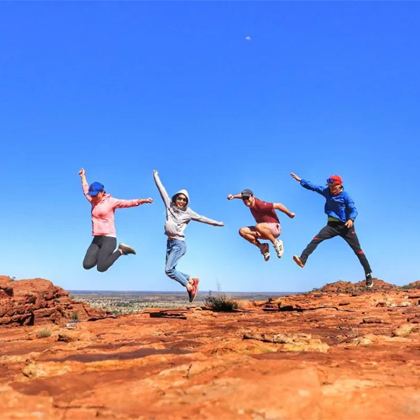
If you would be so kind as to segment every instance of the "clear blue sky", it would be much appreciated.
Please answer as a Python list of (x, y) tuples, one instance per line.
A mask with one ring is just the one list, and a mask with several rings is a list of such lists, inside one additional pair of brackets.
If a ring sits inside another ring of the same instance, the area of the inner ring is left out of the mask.
[[(418, 218), (420, 206), (418, 183), (420, 120), (420, 57), (418, 53), (420, 34), (420, 2), (225, 2), (1, 2), (0, 7), (0, 118), (2, 201), (1, 273), (22, 278), (45, 277), (68, 289), (149, 290), (183, 290), (164, 275), (165, 237), (163, 233), (164, 209), (152, 179), (152, 170), (156, 168), (170, 193), (184, 187), (190, 190), (192, 208), (201, 214), (226, 222), (223, 229), (192, 222), (186, 230), (188, 251), (178, 268), (202, 278), (202, 289), (233, 291), (303, 291), (340, 279), (358, 281), (364, 278), (362, 267), (346, 243), (338, 238), (322, 243), (302, 271), (291, 260), (325, 223), (324, 198), (299, 186), (289, 175), (291, 170), (314, 182), (323, 184), (328, 175), (337, 173), (343, 176), (346, 189), (354, 199), (359, 212), (355, 227), (376, 276), (399, 285), (420, 279), (418, 259), (420, 254)], [(81, 263), (90, 241), (90, 207), (82, 195), (77, 171), (86, 167), (89, 182), (100, 181), (117, 198), (154, 197), (155, 204), (116, 211), (118, 238), (138, 249), (137, 256), (122, 257), (106, 274), (82, 270)], [(248, 187), (264, 200), (282, 202), (298, 215), (293, 221), (281, 214), (285, 255), (283, 261), (274, 257), (266, 264), (257, 250), (238, 236), (238, 227), (253, 224), (249, 210), (239, 201), (227, 202), (226, 195)]]

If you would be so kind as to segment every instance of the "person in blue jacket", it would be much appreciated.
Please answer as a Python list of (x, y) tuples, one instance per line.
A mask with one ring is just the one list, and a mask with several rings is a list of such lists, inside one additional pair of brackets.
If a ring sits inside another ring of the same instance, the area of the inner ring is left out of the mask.
[(366, 278), (366, 286), (370, 288), (373, 286), (372, 271), (365, 254), (361, 248), (358, 238), (355, 231), (354, 221), (358, 213), (354, 203), (350, 196), (344, 190), (342, 178), (337, 175), (330, 176), (327, 180), (327, 186), (317, 186), (308, 181), (301, 178), (296, 174), (292, 172), (290, 175), (305, 188), (318, 193), (325, 197), (326, 201), (324, 210), (328, 217), (327, 225), (316, 235), (303, 251), (300, 256), (293, 256), (293, 260), (303, 269), (309, 256), (321, 242), (339, 235), (346, 241), (355, 253), (364, 269)]

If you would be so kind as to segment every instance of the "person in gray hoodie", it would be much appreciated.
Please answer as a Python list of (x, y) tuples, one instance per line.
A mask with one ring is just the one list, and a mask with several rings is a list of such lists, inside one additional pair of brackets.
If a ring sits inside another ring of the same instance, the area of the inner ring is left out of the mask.
[(198, 292), (199, 279), (176, 270), (176, 266), (179, 260), (186, 252), (185, 234), (184, 233), (187, 224), (192, 220), (216, 226), (224, 226), (223, 222), (216, 221), (200, 215), (192, 210), (188, 205), (189, 201), (189, 195), (187, 189), (182, 189), (177, 192), (170, 198), (166, 190), (161, 181), (157, 170), (153, 170), (153, 177), (166, 208), (166, 222), (164, 227), (164, 231), (168, 238), (167, 243), (165, 272), (168, 277), (178, 282), (187, 289), (189, 300), (192, 303)]

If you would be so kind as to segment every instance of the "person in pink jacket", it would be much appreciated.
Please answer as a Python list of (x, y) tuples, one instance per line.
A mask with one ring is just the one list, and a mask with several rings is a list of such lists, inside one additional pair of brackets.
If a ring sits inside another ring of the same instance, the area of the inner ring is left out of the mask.
[(91, 212), (92, 218), (92, 231), (93, 239), (87, 251), (83, 261), (83, 268), (90, 269), (96, 266), (98, 271), (105, 272), (121, 255), (136, 254), (135, 250), (131, 247), (121, 242), (117, 248), (116, 232), (114, 218), (115, 209), (133, 207), (152, 202), (151, 198), (142, 199), (124, 200), (115, 198), (105, 192), (104, 185), (98, 182), (94, 182), (89, 185), (86, 178), (86, 172), (83, 168), (78, 172), (81, 178), (83, 191), (86, 198), (91, 204), (92, 208)]

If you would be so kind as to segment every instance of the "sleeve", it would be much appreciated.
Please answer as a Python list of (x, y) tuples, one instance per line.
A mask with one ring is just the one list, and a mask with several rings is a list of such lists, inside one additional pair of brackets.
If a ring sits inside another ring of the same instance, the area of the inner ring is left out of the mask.
[(88, 194), (89, 190), (89, 186), (86, 180), (82, 180), (82, 187), (83, 193), (86, 199), (90, 202), (92, 201), (92, 197)]
[(112, 207), (115, 208), (126, 208), (138, 206), (140, 205), (140, 199), (126, 200), (122, 199), (112, 198)]
[(355, 204), (351, 197), (347, 194), (346, 195), (345, 201), (346, 205), (346, 211), (347, 219), (350, 219), (354, 221), (358, 214)]
[(224, 226), (224, 223), (219, 221), (214, 220), (198, 214), (199, 213), (194, 212), (193, 210), (189, 209), (189, 214), (192, 220), (211, 225), (216, 226)]
[(171, 200), (168, 194), (159, 177), (158, 173), (154, 173), (153, 175), (155, 183), (158, 189), (162, 199), (166, 207), (169, 208), (171, 203)]
[(326, 188), (323, 186), (318, 186), (314, 184), (313, 184), (309, 181), (302, 179), (300, 183), (303, 188), (319, 193), (325, 197), (326, 195)]

